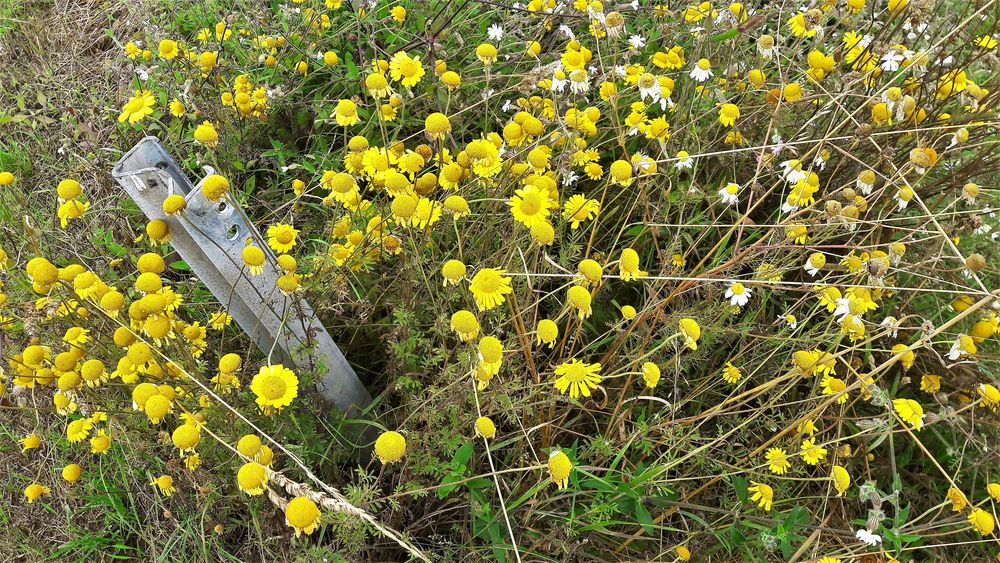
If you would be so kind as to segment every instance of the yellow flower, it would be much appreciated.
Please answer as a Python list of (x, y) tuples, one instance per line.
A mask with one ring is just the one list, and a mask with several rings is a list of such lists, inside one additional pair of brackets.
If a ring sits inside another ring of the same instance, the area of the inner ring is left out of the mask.
[(37, 435), (32, 433), (19, 440), (19, 442), (22, 446), (22, 453), (28, 450), (38, 448), (41, 443), (41, 438)]
[(124, 106), (121, 113), (118, 118), (119, 123), (127, 121), (131, 124), (137, 123), (147, 116), (152, 114), (152, 109), (156, 104), (156, 100), (152, 92), (147, 90), (137, 90), (135, 94)]
[(582, 222), (594, 219), (600, 213), (600, 204), (597, 200), (589, 199), (582, 195), (577, 194), (570, 197), (564, 205), (562, 214), (563, 218), (571, 223), (571, 228), (575, 230), (579, 227)]
[(223, 330), (232, 322), (232, 318), (226, 311), (218, 311), (213, 313), (208, 322), (209, 326), (215, 330)]
[(767, 450), (765, 457), (769, 465), (769, 468), (772, 473), (779, 475), (784, 475), (790, 467), (791, 465), (787, 458), (786, 449), (774, 447)]
[(64, 230), (68, 225), (69, 219), (76, 219), (80, 217), (90, 208), (90, 202), (81, 202), (77, 200), (69, 200), (60, 205), (57, 211), (57, 215), (60, 220), (60, 225)]
[(411, 57), (404, 51), (399, 51), (395, 53), (390, 61), (390, 74), (392, 78), (407, 87), (413, 87), (418, 83), (424, 75), (425, 71), (418, 57)]
[(266, 261), (264, 252), (259, 247), (252, 245), (244, 247), (241, 253), (242, 258), (247, 267), (251, 276), (257, 276), (263, 273), (265, 261)]
[(989, 494), (993, 499), (995, 501), (1000, 502), (1000, 483), (992, 482), (987, 485), (987, 490)]
[(984, 49), (991, 50), (997, 47), (998, 41), (995, 37), (988, 35), (983, 35), (976, 38), (974, 44), (979, 47)]
[(720, 106), (718, 121), (724, 126), (732, 126), (740, 116), (740, 111), (738, 105), (727, 103)]
[(406, 9), (401, 6), (395, 6), (390, 10), (390, 14), (395, 21), (400, 25), (404, 23), (407, 13)]
[(442, 212), (442, 204), (434, 200), (428, 198), (420, 197), (413, 215), (410, 221), (411, 225), (420, 229), (425, 229), (434, 224), (440, 219)]
[(443, 140), (451, 131), (451, 125), (447, 116), (439, 112), (434, 112), (425, 117), (425, 131), (432, 139)]
[(835, 487), (838, 492), (838, 496), (842, 496), (850, 486), (851, 480), (850, 476), (846, 469), (839, 465), (832, 465), (831, 476)]
[(93, 425), (89, 419), (78, 419), (70, 422), (67, 426), (66, 434), (69, 442), (73, 443), (77, 443), (82, 441), (88, 437)]
[(103, 454), (109, 451), (112, 441), (111, 436), (103, 429), (99, 429), (95, 436), (90, 439), (91, 447), (91, 453), (98, 453)]
[(64, 480), (70, 483), (78, 481), (82, 473), (81, 466), (75, 463), (72, 463), (67, 465), (62, 469), (61, 474)]
[(567, 292), (567, 299), (568, 305), (578, 311), (578, 315), (581, 320), (589, 317), (592, 313), (592, 296), (589, 290), (585, 286), (574, 285), (569, 288)]
[(650, 362), (646, 362), (642, 365), (641, 370), (642, 376), (647, 388), (652, 389), (656, 387), (661, 376), (660, 368), (654, 363)]
[(995, 521), (992, 515), (988, 512), (980, 508), (974, 508), (968, 518), (968, 521), (981, 536), (988, 536), (993, 535), (995, 527)]
[(389, 95), (390, 91), (388, 82), (383, 74), (378, 71), (367, 76), (365, 80), (365, 86), (373, 97), (377, 99), (383, 99)]
[(991, 409), (996, 414), (1000, 408), (1000, 390), (992, 384), (982, 384), (977, 388), (977, 392), (981, 399), (983, 405)]
[(942, 75), (938, 80), (937, 93), (937, 99), (942, 100), (948, 98), (950, 95), (964, 91), (968, 86), (968, 82), (966, 72), (961, 69), (954, 69)]
[(955, 487), (950, 487), (947, 492), (947, 498), (952, 504), (952, 512), (961, 512), (968, 504), (968, 500), (964, 493)]
[(551, 348), (553, 348), (560, 332), (558, 326), (554, 321), (547, 319), (543, 319), (538, 322), (536, 330), (537, 342), (540, 345), (544, 344)]
[(496, 427), (493, 421), (489, 417), (483, 416), (479, 416), (475, 422), (475, 431), (477, 436), (487, 439), (491, 439), (495, 437), (496, 433)]
[(910, 0), (888, 0), (887, 7), (891, 13), (895, 14), (901, 11), (908, 6)]
[(821, 385), (823, 390), (823, 394), (828, 395), (837, 395), (837, 403), (840, 404), (846, 403), (849, 395), (845, 392), (847, 385), (843, 380), (826, 374), (821, 380)]
[(269, 479), (269, 475), (265, 466), (254, 461), (250, 461), (242, 465), (237, 473), (237, 483), (240, 490), (251, 496), (262, 495)]
[(471, 280), (469, 287), (480, 311), (490, 310), (504, 303), (506, 294), (512, 293), (511, 278), (504, 276), (504, 269), (484, 268), (476, 273)]
[(280, 223), (268, 227), (267, 235), (268, 239), (268, 245), (276, 252), (282, 254), (288, 253), (296, 244), (296, 240), (299, 230), (295, 229), (292, 225)]
[(159, 42), (158, 47), (158, 54), (162, 59), (171, 60), (177, 57), (179, 51), (177, 42), (169, 39), (164, 39)]
[(197, 425), (185, 423), (177, 427), (173, 432), (171, 436), (171, 440), (175, 447), (179, 448), (179, 453), (183, 455), (188, 452), (193, 452), (200, 440), (200, 429)]
[(155, 487), (160, 493), (167, 497), (171, 496), (175, 492), (175, 488), (173, 485), (173, 480), (171, 476), (167, 475), (161, 475), (150, 482), (150, 485)]
[(206, 199), (212, 202), (219, 202), (225, 197), (228, 192), (230, 185), (226, 178), (217, 174), (213, 174), (206, 177), (201, 184), (201, 189)]
[(941, 376), (930, 374), (925, 374), (921, 377), (920, 390), (922, 391), (931, 394), (935, 393), (941, 389)]
[(609, 171), (612, 180), (623, 187), (627, 187), (632, 184), (634, 180), (633, 175), (633, 167), (628, 161), (622, 160), (615, 160), (610, 166)]
[(315, 531), (319, 523), (321, 513), (315, 502), (304, 496), (294, 498), (288, 504), (285, 511), (286, 524), (294, 528), (297, 537), (304, 533), (308, 535)]
[(258, 373), (254, 377), (250, 386), (256, 397), (256, 402), (266, 415), (290, 405), (297, 396), (298, 384), (298, 379), (293, 371), (280, 364), (261, 367)]
[(385, 431), (377, 439), (374, 446), (375, 454), (383, 464), (390, 464), (399, 462), (404, 456), (406, 452), (406, 440), (399, 432), (393, 431)]
[(798, 37), (813, 38), (817, 32), (817, 27), (806, 20), (806, 13), (800, 12), (789, 18), (787, 24), (792, 33)]
[(812, 418), (809, 418), (802, 421), (796, 428), (796, 432), (800, 434), (809, 434), (811, 437), (816, 432), (817, 428)]
[(601, 363), (588, 364), (574, 359), (558, 364), (554, 371), (557, 378), (554, 383), (557, 390), (564, 394), (569, 394), (571, 398), (576, 399), (582, 396), (588, 398), (591, 394), (591, 390), (598, 387), (602, 379), (600, 374), (601, 368)]
[(891, 402), (896, 413), (903, 422), (911, 425), (914, 430), (920, 430), (922, 425), (923, 413), (922, 407), (917, 401), (910, 399), (896, 399)]
[(585, 286), (599, 285), (603, 276), (603, 269), (599, 263), (592, 259), (583, 259), (578, 266), (578, 270), (580, 277), (576, 278), (576, 284)]
[(694, 319), (688, 318), (682, 318), (679, 322), (679, 326), (680, 334), (684, 337), (686, 345), (692, 350), (697, 350), (697, 341), (699, 340), (701, 333), (700, 327)]
[(459, 310), (452, 315), (450, 324), (451, 330), (455, 332), (463, 342), (469, 341), (475, 338), (478, 334), (480, 329), (480, 325), (474, 314), (466, 310)]
[(771, 511), (774, 493), (772, 488), (769, 485), (751, 482), (751, 486), (747, 490), (753, 494), (750, 498), (751, 502), (756, 502), (760, 508), (762, 508), (766, 511)]
[(619, 267), (621, 279), (626, 282), (643, 277), (647, 276), (648, 272), (639, 269), (639, 257), (636, 251), (631, 248), (625, 248), (622, 252), (619, 262)]
[(171, 114), (175, 117), (181, 117), (186, 113), (186, 109), (183, 103), (179, 100), (175, 98), (169, 103), (168, 107)]
[(553, 450), (550, 454), (548, 462), (548, 468), (552, 482), (560, 489), (565, 489), (568, 485), (569, 476), (573, 468), (572, 462), (564, 452), (557, 450)]
[(197, 126), (193, 134), (194, 139), (199, 143), (210, 148), (215, 148), (218, 143), (219, 136), (214, 126), (211, 122), (206, 120)]
[(198, 55), (197, 62), (203, 76), (207, 76), (218, 64), (218, 52), (212, 51), (206, 51)]
[(491, 66), (497, 59), (497, 49), (491, 44), (487, 43), (483, 43), (476, 47), (475, 52), (478, 59), (487, 67)]
[(477, 348), (479, 362), (476, 367), (477, 377), (480, 382), (480, 388), (485, 388), (491, 378), (499, 372), (502, 362), (502, 358), (504, 347), (503, 342), (493, 336), (485, 336), (479, 342)]
[(540, 223), (546, 223), (550, 214), (550, 207), (551, 201), (548, 190), (533, 184), (529, 184), (515, 191), (515, 195), (510, 198), (508, 202), (512, 215), (516, 221), (530, 228)]
[(735, 384), (742, 378), (742, 374), (739, 369), (733, 366), (731, 362), (727, 362), (723, 370), (722, 376), (725, 381), (731, 384)]
[(786, 235), (788, 239), (798, 244), (805, 244), (808, 237), (808, 231), (806, 225), (791, 225), (786, 230)]
[(50, 493), (50, 489), (37, 483), (33, 483), (24, 488), (24, 494), (29, 504), (33, 503), (36, 500), (43, 495), (47, 495)]
[(821, 446), (815, 444), (816, 440), (813, 437), (803, 440), (800, 446), (801, 454), (805, 462), (810, 465), (816, 465), (826, 457), (827, 450)]
[(346, 127), (356, 124), (360, 119), (357, 113), (357, 105), (352, 101), (348, 99), (340, 99), (335, 109), (335, 118), (338, 125)]

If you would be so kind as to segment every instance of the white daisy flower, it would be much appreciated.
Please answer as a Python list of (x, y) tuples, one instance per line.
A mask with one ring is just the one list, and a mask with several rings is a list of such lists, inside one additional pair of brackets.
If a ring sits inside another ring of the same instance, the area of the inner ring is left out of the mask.
[(631, 35), (628, 40), (629, 45), (635, 50), (639, 50), (643, 48), (646, 44), (646, 40), (642, 36), (636, 35)]
[(856, 185), (861, 192), (864, 196), (870, 195), (874, 187), (874, 184), (865, 182), (860, 177), (856, 181)]
[(661, 96), (661, 87), (655, 76), (649, 73), (645, 73), (640, 76), (637, 82), (637, 86), (640, 92), (640, 97), (643, 101), (648, 97), (654, 103), (658, 102)]
[(725, 294), (725, 298), (728, 299), (731, 305), (743, 307), (748, 303), (751, 294), (751, 290), (739, 282), (734, 282), (727, 290)]
[(673, 166), (678, 169), (692, 169), (694, 162), (694, 158), (690, 157), (688, 151), (679, 151), (676, 156), (676, 160)]
[(882, 542), (882, 538), (878, 535), (870, 532), (866, 529), (859, 529), (856, 533), (856, 537), (857, 539), (871, 547), (873, 547)]
[(570, 86), (573, 93), (580, 94), (586, 93), (589, 88), (589, 78), (587, 72), (581, 69), (577, 69), (572, 72), (569, 77)]
[(740, 185), (730, 182), (718, 190), (719, 195), (722, 197), (722, 202), (729, 205), (734, 205), (738, 203), (738, 193), (740, 189)]
[(797, 158), (780, 162), (783, 169), (783, 176), (788, 184), (795, 184), (808, 177), (802, 169), (802, 163)]
[(847, 316), (851, 314), (850, 307), (850, 299), (846, 298), (839, 298), (835, 300), (836, 304), (836, 307), (833, 314), (838, 322), (841, 322)]
[(502, 27), (498, 24), (494, 23), (487, 30), (487, 34), (490, 39), (499, 42), (502, 38), (504, 34)]
[(553, 75), (551, 82), (550, 90), (558, 93), (562, 93), (569, 82), (565, 74), (562, 70), (557, 70)]
[(900, 187), (895, 196), (895, 198), (898, 204), (898, 208), (900, 211), (904, 210), (915, 195), (912, 189), (907, 185), (905, 185)]
[[(816, 253), (809, 257), (803, 267), (806, 271), (811, 277), (815, 277), (819, 273), (821, 269), (825, 264), (825, 260), (818, 260), (814, 263), (813, 256), (818, 256), (822, 257), (824, 255)], [(822, 263), (815, 263), (820, 262)]]
[(974, 354), (976, 350), (975, 344), (971, 337), (966, 335), (959, 335), (953, 344), (948, 354), (948, 358), (951, 360), (958, 360), (964, 356)]
[(633, 159), (633, 164), (638, 174), (649, 174), (653, 172), (655, 168), (655, 161), (646, 155), (637, 152)]
[(894, 49), (890, 49), (881, 59), (881, 67), (883, 71), (890, 72), (895, 72), (900, 67), (900, 63), (904, 60), (903, 54), (898, 52)]
[(699, 82), (704, 82), (711, 78), (714, 74), (711, 68), (711, 64), (709, 60), (704, 58), (699, 60), (689, 74), (690, 77)]

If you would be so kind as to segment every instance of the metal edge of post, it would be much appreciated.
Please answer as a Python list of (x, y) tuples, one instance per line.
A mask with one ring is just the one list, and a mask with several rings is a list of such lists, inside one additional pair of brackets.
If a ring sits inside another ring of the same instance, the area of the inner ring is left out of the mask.
[[(242, 257), (236, 250), (250, 237), (261, 243), (265, 241), (242, 210), (231, 200), (223, 205), (207, 201), (200, 190), (201, 182), (194, 186), (156, 137), (146, 136), (127, 152), (113, 168), (111, 174), (150, 220), (159, 219), (166, 221), (173, 234), (171, 245), (221, 303), (229, 303), (227, 310), (261, 350), (270, 356), (273, 349), (283, 361), (291, 361), (297, 367), (325, 371), (317, 378), (317, 390), (324, 400), (333, 404), (348, 418), (361, 418), (372, 399), (343, 354), (304, 298), (297, 296), (277, 296), (274, 289), (262, 295), (258, 286), (274, 288), (279, 273), (274, 255), (266, 244), (260, 244), (266, 258), (265, 271), (252, 282), (243, 270)], [(186, 221), (164, 215), (162, 208), (162, 200), (173, 193), (185, 196), (188, 206), (185, 210)], [(373, 428), (365, 424), (369, 431), (354, 427), (347, 437), (370, 442)], [(287, 322), (290, 312), (294, 312), (294, 318)]]

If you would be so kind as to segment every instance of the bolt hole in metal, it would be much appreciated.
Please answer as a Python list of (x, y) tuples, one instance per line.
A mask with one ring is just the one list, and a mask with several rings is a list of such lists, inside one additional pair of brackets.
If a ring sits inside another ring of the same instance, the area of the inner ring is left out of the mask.
[(231, 224), (227, 231), (227, 236), (228, 240), (233, 241), (239, 237), (241, 229), (239, 225), (235, 224)]

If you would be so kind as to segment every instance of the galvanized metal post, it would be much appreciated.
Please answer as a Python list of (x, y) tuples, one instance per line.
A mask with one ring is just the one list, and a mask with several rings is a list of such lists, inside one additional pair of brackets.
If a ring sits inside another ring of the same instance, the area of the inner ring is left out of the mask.
[[(371, 397), (344, 356), (305, 300), (297, 295), (286, 295), (276, 288), (276, 280), (281, 275), (273, 254), (245, 213), (231, 197), (221, 204), (208, 201), (200, 190), (201, 182), (194, 186), (156, 137), (145, 137), (123, 156), (112, 170), (112, 175), (138, 205), (148, 218), (166, 220), (172, 234), (171, 245), (256, 344), (274, 363), (285, 362), (316, 373), (319, 394), (349, 417), (358, 417), (371, 401)], [(245, 270), (241, 252), (249, 238), (264, 250), (267, 259), (263, 274), (251, 278)], [(175, 194), (184, 195), (187, 205), (181, 216), (167, 216), (162, 209), (164, 198)], [(209, 175), (215, 172), (209, 167), (205, 167)]]

